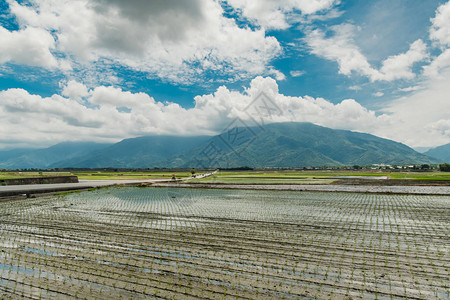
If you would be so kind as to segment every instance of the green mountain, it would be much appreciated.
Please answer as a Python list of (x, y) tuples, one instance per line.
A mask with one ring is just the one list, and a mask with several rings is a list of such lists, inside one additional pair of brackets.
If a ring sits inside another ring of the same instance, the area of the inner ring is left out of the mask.
[(371, 135), (343, 130), (335, 130), (307, 123), (276, 123), (258, 127), (246, 127), (234, 128), (216, 136), (196, 136), (190, 137), (168, 136), (150, 136), (127, 139), (111, 145), (88, 143), (62, 143), (46, 149), (7, 151), (0, 152), (0, 168), (51, 168), (62, 167), (95, 168), (111, 167), (118, 168), (152, 168), (156, 167), (185, 168), (218, 167), (222, 168), (233, 167), (288, 167), (386, 164), (434, 164), (442, 161), (419, 153), (403, 144)]
[(173, 167), (196, 167), (200, 166), (209, 167), (237, 167), (241, 166), (256, 167), (280, 167), (313, 166), (363, 165), (378, 164), (409, 164), (435, 163), (439, 161), (419, 153), (403, 144), (371, 135), (343, 130), (335, 130), (308, 123), (275, 123), (259, 127), (244, 127), (223, 133), (214, 137), (206, 143), (161, 164)]
[(105, 144), (89, 142), (63, 142), (47, 148), (41, 149), (20, 149), (5, 151), (0, 151), (0, 168), (7, 169), (27, 169), (34, 168), (41, 169), (50, 168), (51, 166), (59, 161), (86, 155), (91, 152), (108, 146), (111, 144)]
[(66, 160), (60, 161), (52, 165), (52, 167), (98, 168), (104, 167), (127, 168), (148, 168), (161, 167), (160, 162), (174, 156), (178, 155), (195, 146), (203, 143), (211, 137), (207, 136), (182, 137), (178, 136), (145, 136), (143, 137), (125, 139), (120, 142), (90, 153), (86, 155)]
[(434, 148), (433, 148), (424, 153), (425, 154), (431, 157), (436, 158), (443, 161), (444, 162), (450, 163), (450, 143), (444, 145)]

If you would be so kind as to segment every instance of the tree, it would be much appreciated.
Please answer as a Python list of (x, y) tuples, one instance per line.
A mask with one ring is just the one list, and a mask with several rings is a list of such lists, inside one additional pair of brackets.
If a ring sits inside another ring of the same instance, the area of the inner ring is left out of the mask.
[(450, 164), (446, 163), (442, 164), (440, 164), (439, 167), (440, 171), (450, 171)]
[(196, 172), (196, 170), (195, 169), (191, 169), (190, 171), (193, 176)]

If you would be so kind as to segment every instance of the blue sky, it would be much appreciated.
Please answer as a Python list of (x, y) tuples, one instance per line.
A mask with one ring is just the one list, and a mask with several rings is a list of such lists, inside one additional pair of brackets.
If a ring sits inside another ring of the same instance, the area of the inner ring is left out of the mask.
[(155, 134), (189, 135), (218, 133), (235, 117), (245, 118), (241, 110), (261, 91), (265, 91), (285, 113), (268, 122), (298, 121), (310, 122), (329, 127), (370, 133), (401, 142), (413, 147), (433, 147), (450, 142), (450, 91), (446, 84), (450, 79), (450, 5), (449, 1), (389, 0), (359, 1), (319, 0), (255, 1), (247, 0), (133, 1), (107, 0), (34, 0), (24, 1), (0, 0), (0, 116), (3, 120), (0, 130), (0, 148), (41, 147), (68, 140), (114, 142), (124, 138)]

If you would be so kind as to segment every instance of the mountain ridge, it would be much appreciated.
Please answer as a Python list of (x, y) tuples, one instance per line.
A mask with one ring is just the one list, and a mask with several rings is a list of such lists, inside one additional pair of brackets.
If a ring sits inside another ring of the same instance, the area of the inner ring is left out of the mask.
[(31, 169), (29, 168), (43, 169), (50, 168), (55, 162), (75, 157), (79, 157), (92, 151), (100, 149), (111, 144), (88, 142), (62, 142), (46, 148), (36, 149), (20, 149), (4, 151), (0, 151), (0, 168), (9, 169)]
[[(94, 168), (108, 167), (123, 168), (151, 168), (158, 167), (157, 163), (166, 158), (165, 155), (174, 156), (184, 151), (185, 147), (189, 147), (194, 144), (207, 140), (209, 136), (182, 137), (178, 136), (145, 136), (133, 138), (125, 139), (117, 143), (100, 150), (92, 152), (83, 158), (77, 157), (56, 163), (50, 166), (54, 168), (59, 167)], [(131, 153), (129, 149), (134, 149)]]
[(219, 149), (220, 154), (216, 158), (216, 165), (212, 165), (209, 158), (204, 159), (198, 153), (205, 152), (209, 145), (203, 145), (176, 159), (164, 162), (172, 167), (191, 167), (196, 163), (188, 157), (197, 154), (196, 161), (207, 167), (237, 167), (241, 166), (256, 167), (282, 167), (315, 166), (369, 165), (379, 163), (391, 164), (430, 163), (437, 163), (437, 161), (417, 152), (404, 144), (381, 138), (365, 133), (361, 133), (344, 130), (336, 130), (308, 123), (285, 122), (268, 124), (263, 127), (249, 127), (243, 139), (251, 142), (229, 146), (227, 139), (229, 132), (213, 137), (209, 144), (214, 144), (215, 148)]
[(369, 134), (328, 128), (308, 123), (286, 122), (268, 124), (261, 126), (233, 128), (216, 136), (148, 136), (126, 139), (114, 144), (78, 143), (61, 143), (48, 148), (36, 150), (19, 149), (15, 157), (13, 150), (0, 152), (0, 168), (61, 168), (65, 167), (82, 168), (144, 168), (167, 167), (171, 168), (228, 167), (293, 167), (316, 166), (366, 165), (377, 164), (434, 164), (442, 161), (419, 153), (403, 144)]

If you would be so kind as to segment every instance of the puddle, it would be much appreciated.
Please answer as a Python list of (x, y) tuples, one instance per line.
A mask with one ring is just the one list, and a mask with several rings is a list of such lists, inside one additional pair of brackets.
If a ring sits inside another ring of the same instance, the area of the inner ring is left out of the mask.
[[(2, 272), (5, 271), (9, 272), (9, 271), (22, 274), (24, 275), (33, 276), (37, 276), (35, 275), (39, 273), (39, 271), (31, 268), (23, 267), (11, 265), (0, 263), (0, 269)], [(41, 272), (41, 274), (43, 273), (45, 272)]]
[(58, 255), (56, 252), (50, 251), (41, 250), (27, 247), (22, 247), (21, 250), (29, 252), (31, 252), (44, 255), (55, 256), (60, 256), (62, 255)]

